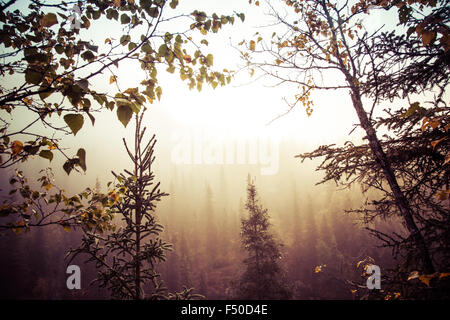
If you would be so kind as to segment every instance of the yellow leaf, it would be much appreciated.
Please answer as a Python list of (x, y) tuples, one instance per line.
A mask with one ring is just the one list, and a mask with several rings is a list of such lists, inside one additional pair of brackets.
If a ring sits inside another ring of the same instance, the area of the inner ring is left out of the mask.
[(22, 228), (12, 228), (12, 229), (16, 234), (20, 234), (22, 230)]
[(419, 276), (419, 280), (423, 283), (427, 285), (429, 287), (431, 279), (435, 278), (438, 274), (437, 273), (433, 273), (435, 274), (423, 275)]
[(29, 106), (32, 104), (33, 100), (33, 99), (27, 97), (26, 96), (23, 100), (26, 105)]
[(111, 76), (109, 82), (111, 84), (115, 82), (116, 82), (117, 78), (116, 80), (116, 76)]
[(316, 266), (315, 269), (315, 273), (319, 273), (322, 272), (322, 265), (318, 265), (320, 266)]
[(50, 190), (52, 188), (52, 184), (51, 183), (47, 183), (49, 184), (44, 185), (44, 187), (46, 190)]
[(111, 39), (110, 38), (106, 38), (105, 40), (105, 44), (111, 44)]
[(66, 232), (70, 232), (71, 230), (70, 225), (66, 224), (65, 225), (64, 223), (63, 228)]
[(250, 48), (250, 50), (255, 51), (255, 48), (256, 44), (254, 40), (251, 40), (249, 44)]
[(439, 275), (439, 279), (445, 278), (450, 276), (450, 273), (440, 273)]

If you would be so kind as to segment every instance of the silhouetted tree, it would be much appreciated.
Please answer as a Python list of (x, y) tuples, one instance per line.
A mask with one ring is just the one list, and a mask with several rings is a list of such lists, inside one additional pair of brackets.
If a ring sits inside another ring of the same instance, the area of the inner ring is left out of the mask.
[(248, 257), (243, 261), (247, 268), (242, 275), (238, 285), (238, 293), (239, 298), (248, 299), (287, 299), (291, 297), (290, 290), (284, 281), (283, 272), (279, 264), (281, 257), (281, 244), (276, 240), (271, 232), (268, 211), (259, 202), (255, 185), (249, 177), (247, 191), (247, 201), (245, 207), (249, 214), (247, 218), (242, 219), (241, 224), (241, 240), (244, 248), (248, 253)]

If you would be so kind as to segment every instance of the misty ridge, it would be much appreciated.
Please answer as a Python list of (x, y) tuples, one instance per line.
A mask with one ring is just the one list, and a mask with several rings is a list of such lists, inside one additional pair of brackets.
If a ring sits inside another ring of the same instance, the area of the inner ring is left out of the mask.
[[(162, 199), (155, 212), (157, 219), (164, 227), (162, 237), (172, 244), (174, 251), (167, 254), (167, 260), (158, 266), (158, 271), (170, 291), (177, 291), (183, 286), (194, 287), (196, 291), (210, 299), (234, 299), (234, 285), (244, 268), (245, 252), (240, 241), (241, 220), (249, 215), (245, 209), (247, 177), (254, 177), (262, 205), (268, 209), (273, 235), (283, 244), (281, 262), (284, 269), (283, 275), (292, 286), (292, 299), (351, 299), (355, 297), (345, 281), (352, 279), (356, 283), (364, 280), (355, 264), (367, 257), (373, 257), (376, 262), (389, 267), (393, 262), (390, 250), (376, 247), (380, 243), (371, 237), (358, 216), (344, 211), (360, 207), (367, 196), (356, 186), (349, 190), (340, 190), (332, 183), (316, 186), (317, 175), (313, 173), (314, 161), (302, 163), (293, 156), (298, 153), (299, 142), (281, 141), (276, 149), (279, 165), (276, 175), (264, 175), (259, 163), (208, 164), (204, 163), (180, 164), (171, 160), (172, 150), (167, 144), (156, 146), (159, 159), (155, 165), (156, 176), (169, 196)], [(96, 270), (80, 256), (74, 263), (83, 269), (81, 290), (68, 291), (65, 284), (66, 275), (65, 250), (78, 246), (82, 235), (80, 231), (65, 232), (59, 227), (51, 227), (51, 231), (33, 230), (19, 238), (15, 235), (8, 235), (2, 242), (2, 260), (8, 281), (1, 281), (7, 298), (52, 299), (108, 299), (110, 294), (102, 288), (88, 287), (89, 282), (96, 277)], [(402, 231), (401, 223), (384, 222), (380, 220), (374, 223), (385, 232)], [(92, 188), (105, 189), (106, 179), (88, 175)], [(114, 168), (113, 162), (103, 161), (103, 171)], [(90, 167), (91, 172), (102, 172), (101, 168)], [(70, 189), (77, 190), (72, 178)], [(323, 272), (316, 272), (317, 266), (323, 266)]]

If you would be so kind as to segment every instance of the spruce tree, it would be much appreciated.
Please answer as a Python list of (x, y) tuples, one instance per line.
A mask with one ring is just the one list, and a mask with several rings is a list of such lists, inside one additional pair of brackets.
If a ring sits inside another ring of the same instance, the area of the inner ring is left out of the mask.
[(166, 259), (166, 251), (171, 250), (171, 245), (160, 238), (163, 226), (156, 221), (154, 211), (157, 203), (163, 197), (169, 195), (159, 190), (160, 183), (154, 181), (155, 176), (151, 166), (154, 161), (155, 134), (149, 141), (144, 144), (143, 140), (146, 127), (142, 128), (143, 112), (135, 115), (136, 122), (134, 150), (130, 151), (127, 142), (123, 139), (126, 150), (133, 163), (132, 172), (125, 170), (120, 174), (113, 173), (118, 182), (115, 189), (119, 191), (110, 190), (112, 201), (111, 209), (122, 220), (122, 224), (108, 232), (96, 229), (84, 229), (84, 236), (80, 247), (70, 252), (72, 259), (79, 254), (88, 254), (88, 261), (94, 262), (98, 270), (98, 276), (95, 280), (102, 287), (108, 288), (111, 292), (113, 298), (128, 299), (176, 299), (195, 298), (191, 294), (191, 290), (185, 289), (182, 293), (168, 294), (157, 270), (158, 264)]
[(247, 201), (245, 207), (248, 212), (248, 217), (241, 220), (241, 241), (244, 248), (247, 252), (248, 256), (244, 261), (246, 268), (240, 279), (237, 291), (238, 298), (243, 299), (287, 299), (291, 297), (290, 290), (284, 281), (283, 272), (279, 264), (281, 257), (281, 248), (282, 244), (277, 241), (271, 231), (271, 226), (267, 209), (263, 208), (259, 201), (256, 188), (254, 183), (249, 177), (247, 189)]

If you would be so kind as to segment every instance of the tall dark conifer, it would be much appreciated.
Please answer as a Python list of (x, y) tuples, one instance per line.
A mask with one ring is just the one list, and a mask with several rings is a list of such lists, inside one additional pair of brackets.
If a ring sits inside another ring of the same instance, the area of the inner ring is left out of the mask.
[(259, 200), (254, 182), (249, 177), (247, 191), (247, 201), (245, 207), (248, 212), (248, 217), (241, 220), (241, 241), (244, 248), (247, 252), (248, 256), (244, 261), (246, 268), (240, 279), (237, 293), (240, 299), (287, 299), (292, 296), (288, 287), (284, 282), (284, 275), (282, 269), (280, 268), (279, 261), (282, 257), (281, 250), (281, 244), (274, 237), (270, 229), (271, 225), (269, 219), (268, 210), (262, 207)]

